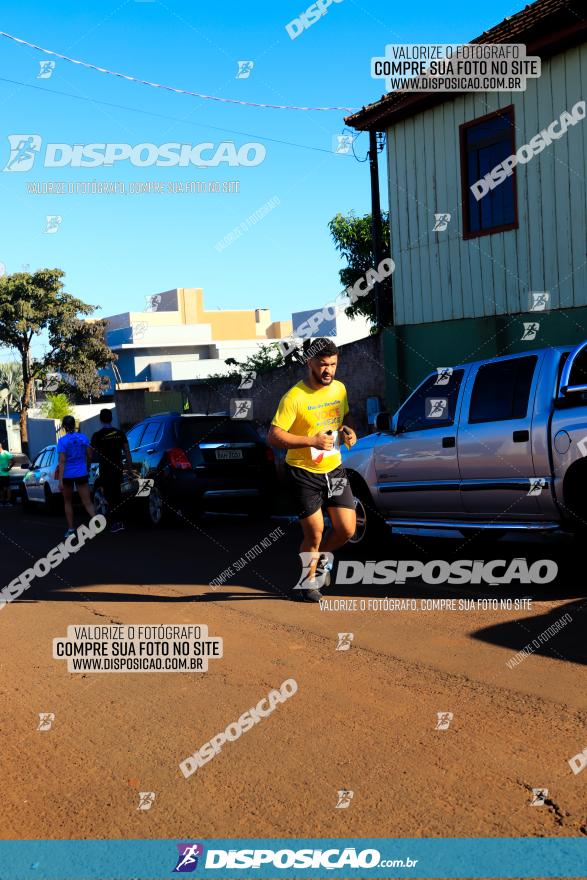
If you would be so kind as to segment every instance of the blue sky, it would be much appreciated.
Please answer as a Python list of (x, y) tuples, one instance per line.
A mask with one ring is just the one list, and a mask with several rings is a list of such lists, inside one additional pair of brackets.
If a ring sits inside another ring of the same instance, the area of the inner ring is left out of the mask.
[[(39, 158), (30, 172), (0, 173), (0, 260), (9, 272), (55, 265), (65, 270), (68, 291), (99, 307), (102, 315), (144, 307), (145, 296), (178, 286), (203, 287), (207, 308), (270, 308), (274, 319), (288, 319), (292, 312), (327, 302), (340, 290), (337, 271), (341, 266), (326, 225), (337, 212), (367, 213), (370, 209), (368, 164), (332, 152), (332, 140), (343, 131), (343, 113), (266, 110), (223, 104), (157, 90), (57, 60), (51, 79), (37, 79), (40, 61), (50, 57), (0, 37), (0, 168), (9, 158), (8, 134), (39, 134), (45, 143), (143, 143), (260, 142), (266, 146), (266, 159), (256, 167), (181, 168), (133, 167), (127, 160), (108, 168), (43, 168)], [(144, 79), (210, 94), (264, 103), (358, 107), (380, 97), (384, 82), (370, 79), (370, 58), (383, 53), (386, 42), (465, 42), (524, 5), (499, 2), (480, 8), (466, 2), (397, 4), (375, 0), (343, 0), (328, 7), (326, 15), (292, 41), (284, 26), (307, 8), (306, 1), (196, 3), (186, 0), (33, 2), (4, 6), (1, 28), (10, 34), (73, 57)], [(141, 181), (240, 180), (240, 194), (33, 195), (26, 192), (27, 183), (57, 181), (72, 183), (84, 181)], [(213, 246), (274, 196), (280, 204), (221, 253)], [(236, 79), (238, 60), (253, 60), (255, 64), (249, 79)], [(63, 216), (58, 233), (45, 234), (46, 214)], [(362, 134), (354, 146), (359, 159), (367, 154), (367, 134)], [(269, 138), (305, 145), (309, 150), (272, 142)], [(382, 161), (382, 205), (387, 204)]]

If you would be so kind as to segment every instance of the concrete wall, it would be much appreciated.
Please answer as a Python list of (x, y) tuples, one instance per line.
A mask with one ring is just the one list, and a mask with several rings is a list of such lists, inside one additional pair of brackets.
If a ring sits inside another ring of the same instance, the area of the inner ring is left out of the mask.
[[(256, 379), (251, 389), (238, 390), (239, 381), (216, 379), (182, 383), (162, 382), (156, 395), (153, 390), (133, 389), (116, 391), (115, 400), (121, 426), (126, 429), (140, 421), (150, 413), (158, 411), (181, 410), (181, 395), (188, 399), (191, 412), (205, 413), (210, 412), (229, 411), (231, 398), (251, 399), (253, 403), (253, 419), (265, 426), (269, 425), (283, 394), (305, 376), (305, 368), (299, 365), (290, 365), (262, 374)], [(384, 338), (380, 335), (369, 337), (341, 347), (339, 363), (336, 377), (346, 385), (351, 411), (360, 434), (368, 433), (367, 412), (367, 397), (378, 397), (384, 408), (386, 374), (383, 355)]]
[(48, 445), (56, 443), (59, 424), (58, 420), (42, 418), (28, 418), (27, 421), (29, 450), (28, 455), (31, 462), (39, 451)]
[[(251, 389), (238, 390), (238, 382), (218, 380), (211, 380), (203, 385), (194, 383), (187, 385), (191, 412), (209, 412), (229, 410), (231, 398), (251, 399), (253, 403), (253, 419), (265, 425), (269, 425), (283, 394), (305, 376), (306, 370), (300, 365), (292, 364), (258, 376)], [(368, 397), (380, 397), (382, 409), (385, 401), (384, 382), (383, 344), (381, 336), (372, 336), (341, 347), (336, 377), (346, 385), (350, 408), (360, 434), (368, 433), (366, 401)]]

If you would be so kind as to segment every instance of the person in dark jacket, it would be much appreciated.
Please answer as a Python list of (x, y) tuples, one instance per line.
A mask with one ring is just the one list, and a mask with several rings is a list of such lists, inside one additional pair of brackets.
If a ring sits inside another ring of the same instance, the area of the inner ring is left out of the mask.
[(124, 531), (124, 525), (120, 517), (120, 509), (122, 501), (121, 489), (124, 473), (124, 466), (130, 467), (131, 463), (130, 451), (125, 433), (112, 425), (112, 411), (108, 409), (101, 409), (100, 414), (101, 429), (93, 434), (91, 440), (91, 447), (98, 456), (99, 464), (100, 483), (108, 504), (108, 518), (110, 522), (110, 532)]

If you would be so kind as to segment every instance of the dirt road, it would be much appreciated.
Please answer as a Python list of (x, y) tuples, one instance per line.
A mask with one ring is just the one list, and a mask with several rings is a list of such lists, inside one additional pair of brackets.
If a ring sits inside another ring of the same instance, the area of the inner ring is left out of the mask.
[[(329, 598), (415, 598), (418, 610), (332, 610), (290, 601), (288, 591), (297, 578), (297, 526), (284, 522), (257, 523), (218, 517), (190, 529), (166, 530), (156, 535), (135, 525), (123, 535), (103, 534), (0, 612), (0, 710), (2, 741), (2, 809), (4, 838), (109, 838), (499, 836), (578, 836), (587, 834), (586, 773), (573, 774), (567, 761), (587, 746), (587, 688), (583, 587), (568, 574), (549, 588), (452, 588), (437, 586), (331, 587)], [(210, 635), (223, 638), (223, 658), (210, 660), (208, 672), (69, 673), (65, 661), (52, 658), (52, 638), (65, 636), (68, 625), (163, 624), (207, 624)], [(6, 583), (63, 538), (61, 520), (1, 511), (2, 581)], [(186, 779), (178, 764), (289, 678), (296, 680), (298, 691)], [(528, 609), (427, 610), (431, 599), (517, 598), (533, 593)], [(226, 586), (211, 588), (209, 582), (278, 525), (284, 535)], [(545, 646), (513, 665), (506, 662), (565, 613), (573, 620)], [(545, 804), (532, 807), (532, 788), (548, 788)], [(138, 809), (140, 792), (156, 793), (149, 809)], [(49, 730), (38, 730), (40, 713), (55, 714)], [(351, 791), (348, 808), (337, 807), (339, 791)], [(349, 650), (341, 650), (339, 633), (353, 633)]]

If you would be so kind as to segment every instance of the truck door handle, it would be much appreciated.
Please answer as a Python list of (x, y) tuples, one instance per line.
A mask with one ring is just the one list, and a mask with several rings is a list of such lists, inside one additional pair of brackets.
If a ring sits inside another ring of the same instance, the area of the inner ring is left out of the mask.
[(527, 442), (529, 439), (529, 430), (518, 430), (513, 432), (513, 442)]
[(443, 437), (442, 440), (442, 447), (445, 448), (451, 448), (455, 447), (456, 443), (456, 439), (453, 435), (448, 437)]

